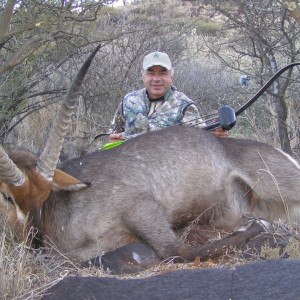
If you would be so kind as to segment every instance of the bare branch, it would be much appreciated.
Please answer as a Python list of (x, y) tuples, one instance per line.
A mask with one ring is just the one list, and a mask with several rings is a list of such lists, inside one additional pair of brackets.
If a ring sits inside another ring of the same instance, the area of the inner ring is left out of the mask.
[(28, 57), (30, 55), (33, 53), (42, 46), (46, 44), (53, 39), (52, 38), (51, 36), (46, 36), (40, 35), (42, 36), (37, 36), (31, 39), (26, 42), (19, 48), (17, 50), (7, 61), (0, 66), (0, 75), (8, 71), (25, 61)]
[(6, 37), (5, 36), (8, 31), (13, 13), (13, 10), (17, 0), (7, 0), (7, 2), (5, 6), (2, 20), (0, 20), (0, 40), (2, 40)]

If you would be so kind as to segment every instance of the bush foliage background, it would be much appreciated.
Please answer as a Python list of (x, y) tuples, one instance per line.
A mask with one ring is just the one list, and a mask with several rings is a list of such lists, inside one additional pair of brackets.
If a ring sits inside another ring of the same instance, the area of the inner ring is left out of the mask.
[[(34, 1), (11, 1), (1, 1), (1, 25), (0, 38), (1, 42), (0, 55), (1, 62), (0, 75), (0, 137), (2, 141), (28, 147), (37, 152), (41, 150), (47, 137), (54, 116), (71, 80), (88, 53), (98, 44), (102, 45), (84, 84), (78, 109), (63, 151), (69, 156), (76, 156), (97, 148), (98, 143), (93, 143), (93, 137), (100, 132), (107, 132), (114, 113), (122, 97), (131, 90), (142, 87), (140, 76), (141, 63), (144, 55), (154, 50), (165, 51), (170, 55), (175, 69), (174, 84), (196, 102), (204, 116), (214, 111), (222, 104), (229, 104), (236, 110), (253, 96), (266, 81), (284, 65), (299, 60), (299, 25), (283, 6), (282, 1), (259, 2), (255, 1), (123, 1), (123, 6), (113, 6), (111, 1)], [(238, 123), (232, 134), (241, 137), (251, 137), (271, 143), (297, 156), (299, 129), (299, 76), (298, 67), (280, 77), (256, 103), (238, 118)], [(239, 80), (242, 75), (250, 76), (249, 87), (241, 87)], [(13, 8), (9, 16), (9, 4)]]

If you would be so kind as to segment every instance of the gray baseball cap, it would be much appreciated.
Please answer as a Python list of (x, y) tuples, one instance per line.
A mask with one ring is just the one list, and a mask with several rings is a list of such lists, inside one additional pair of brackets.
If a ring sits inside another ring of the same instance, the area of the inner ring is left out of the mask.
[(164, 67), (168, 70), (170, 70), (172, 69), (172, 65), (169, 57), (166, 53), (160, 52), (152, 52), (144, 57), (143, 65), (143, 69), (146, 70), (151, 67), (154, 66), (160, 66)]

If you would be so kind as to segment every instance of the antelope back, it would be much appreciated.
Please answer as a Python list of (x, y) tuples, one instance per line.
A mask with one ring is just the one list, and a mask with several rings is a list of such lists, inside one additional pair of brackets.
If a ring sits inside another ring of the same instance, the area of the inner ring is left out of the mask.
[(196, 220), (204, 225), (212, 221), (218, 227), (233, 228), (243, 214), (252, 212), (257, 216), (272, 221), (277, 218), (296, 220), (299, 216), (300, 188), (300, 174), (299, 165), (287, 155), (272, 147), (259, 142), (217, 138), (202, 129), (180, 126), (176, 126), (155, 132), (147, 133), (126, 142), (116, 148), (106, 151), (100, 151), (66, 162), (60, 166), (61, 170), (83, 181), (92, 183), (89, 187), (80, 191), (51, 193), (51, 198), (45, 204), (43, 211), (45, 230), (57, 246), (67, 252), (79, 248), (78, 256), (84, 259), (91, 257), (98, 253), (107, 252), (133, 241), (137, 238), (147, 242), (162, 258), (171, 253), (165, 249), (175, 249), (179, 243), (170, 228), (179, 228), (187, 225)]

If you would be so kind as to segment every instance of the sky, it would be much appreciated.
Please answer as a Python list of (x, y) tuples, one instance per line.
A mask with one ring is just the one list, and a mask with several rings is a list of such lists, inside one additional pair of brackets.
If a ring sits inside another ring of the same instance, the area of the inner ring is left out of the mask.
[[(123, 4), (122, 0), (118, 0), (114, 2), (113, 5), (113, 6), (117, 7), (115, 6), (122, 6)], [(132, 1), (130, 0), (126, 0), (126, 3), (130, 3)]]
[(119, 1), (115, 1), (113, 4), (114, 7), (118, 6), (122, 6), (123, 4), (122, 0), (117, 0)]

